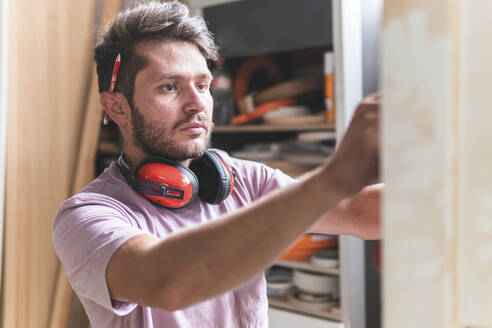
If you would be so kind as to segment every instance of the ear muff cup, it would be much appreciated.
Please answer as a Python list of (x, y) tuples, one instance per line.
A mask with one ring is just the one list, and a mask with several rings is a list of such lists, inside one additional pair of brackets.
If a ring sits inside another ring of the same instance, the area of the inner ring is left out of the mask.
[(181, 208), (193, 201), (197, 194), (199, 189), (199, 185), (198, 180), (195, 174), (187, 168), (179, 164), (161, 157), (148, 157), (136, 168), (135, 172), (136, 182), (136, 186), (139, 192), (143, 194), (146, 198), (159, 205), (169, 208)]
[(161, 157), (148, 157), (138, 165), (134, 174), (124, 160), (123, 153), (118, 159), (118, 165), (122, 174), (128, 183), (132, 188), (150, 201), (161, 206), (172, 209), (182, 208), (193, 201), (197, 195), (204, 201), (213, 204), (218, 204), (227, 198), (233, 190), (234, 184), (234, 176), (229, 168), (218, 154), (207, 150), (202, 157), (192, 162), (189, 169), (177, 163)]
[(150, 157), (141, 162), (133, 174), (121, 154), (118, 158), (118, 165), (122, 174), (132, 188), (150, 201), (158, 205), (168, 208), (181, 208), (193, 201), (198, 192), (198, 180), (194, 173), (185, 167), (164, 158), (158, 157)]
[(211, 204), (219, 204), (229, 196), (233, 189), (234, 185), (234, 177), (230, 170), (219, 155), (211, 151), (207, 150), (200, 158), (193, 161), (190, 165), (190, 170), (194, 172), (198, 179), (200, 185), (198, 195), (204, 201)]

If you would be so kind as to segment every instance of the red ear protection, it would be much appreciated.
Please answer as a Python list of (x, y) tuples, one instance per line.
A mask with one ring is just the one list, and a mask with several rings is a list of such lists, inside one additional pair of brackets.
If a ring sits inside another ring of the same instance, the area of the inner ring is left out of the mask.
[(131, 172), (122, 155), (118, 158), (118, 165), (122, 174), (133, 189), (155, 204), (172, 209), (181, 208), (192, 202), (198, 193), (201, 200), (213, 204), (217, 204), (221, 202), (229, 196), (233, 189), (234, 183), (234, 177), (230, 170), (219, 155), (211, 151), (206, 150), (204, 155), (192, 162), (189, 169), (177, 163), (161, 157), (148, 157), (136, 168), (135, 173)]

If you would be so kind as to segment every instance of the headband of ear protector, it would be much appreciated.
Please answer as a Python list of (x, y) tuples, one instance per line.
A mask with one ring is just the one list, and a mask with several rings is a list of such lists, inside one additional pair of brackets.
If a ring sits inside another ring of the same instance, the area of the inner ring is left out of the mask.
[(130, 169), (124, 159), (123, 154), (118, 158), (118, 164), (120, 171), (132, 188), (153, 203), (166, 208), (174, 209), (181, 208), (192, 202), (197, 194), (203, 201), (213, 204), (219, 204), (229, 196), (233, 189), (234, 185), (234, 176), (229, 168), (220, 156), (214, 152), (206, 150), (203, 156), (197, 159), (192, 161), (189, 168), (187, 168), (177, 163), (162, 157), (149, 157), (145, 159), (139, 164), (134, 173)]

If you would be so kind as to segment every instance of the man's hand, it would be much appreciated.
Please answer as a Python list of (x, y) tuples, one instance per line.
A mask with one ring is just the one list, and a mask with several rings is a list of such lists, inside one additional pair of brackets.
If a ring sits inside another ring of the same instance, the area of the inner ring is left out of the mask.
[(351, 195), (356, 193), (366, 186), (377, 182), (379, 177), (379, 96), (375, 95), (371, 95), (363, 100), (359, 105), (355, 112), (351, 122), (334, 156), (325, 168), (326, 171), (330, 171), (330, 176), (337, 176), (336, 181), (338, 189), (347, 195)]
[(336, 207), (330, 210), (310, 228), (305, 232), (320, 234), (345, 234), (368, 240), (376, 240), (381, 239), (380, 213), (381, 195), (384, 189), (384, 184), (376, 184), (364, 188), (358, 193), (339, 202)]

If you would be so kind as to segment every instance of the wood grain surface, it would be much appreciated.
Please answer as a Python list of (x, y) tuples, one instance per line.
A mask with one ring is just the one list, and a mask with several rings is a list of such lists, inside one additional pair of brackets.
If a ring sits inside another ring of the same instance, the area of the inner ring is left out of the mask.
[[(91, 71), (84, 116), (82, 119), (82, 129), (78, 151), (77, 160), (75, 164), (75, 171), (72, 188), (72, 194), (77, 193), (95, 177), (95, 158), (97, 150), (102, 114), (99, 99), (97, 76), (95, 63), (93, 62)], [(80, 303), (73, 292), (61, 265), (59, 265), (51, 315), (49, 327), (53, 328), (64, 327), (84, 326), (85, 316)], [(103, 7), (101, 25), (102, 27), (121, 7), (121, 0), (112, 0), (110, 1), (105, 1)]]
[(4, 286), (2, 298), (2, 327), (44, 327), (48, 325), (58, 265), (58, 261), (52, 245), (52, 224), (57, 208), (73, 192), (74, 168), (78, 154), (81, 130), (86, 105), (88, 83), (92, 65), (92, 51), (94, 43), (94, 1), (75, 2), (71, 1), (42, 1), (26, 0), (10, 2), (9, 65), (7, 152), (4, 278)]
[(383, 218), (384, 253), (383, 266), (384, 327), (415, 328), (456, 327), (456, 250), (457, 190), (456, 159), (459, 136), (456, 129), (459, 123), (457, 119), (457, 58), (460, 45), (458, 41), (456, 13), (459, 3), (467, 0), (434, 0), (430, 1), (412, 0), (403, 1), (387, 0), (384, 4), (384, 19), (382, 35), (383, 132), (383, 179), (386, 183), (384, 195)]

